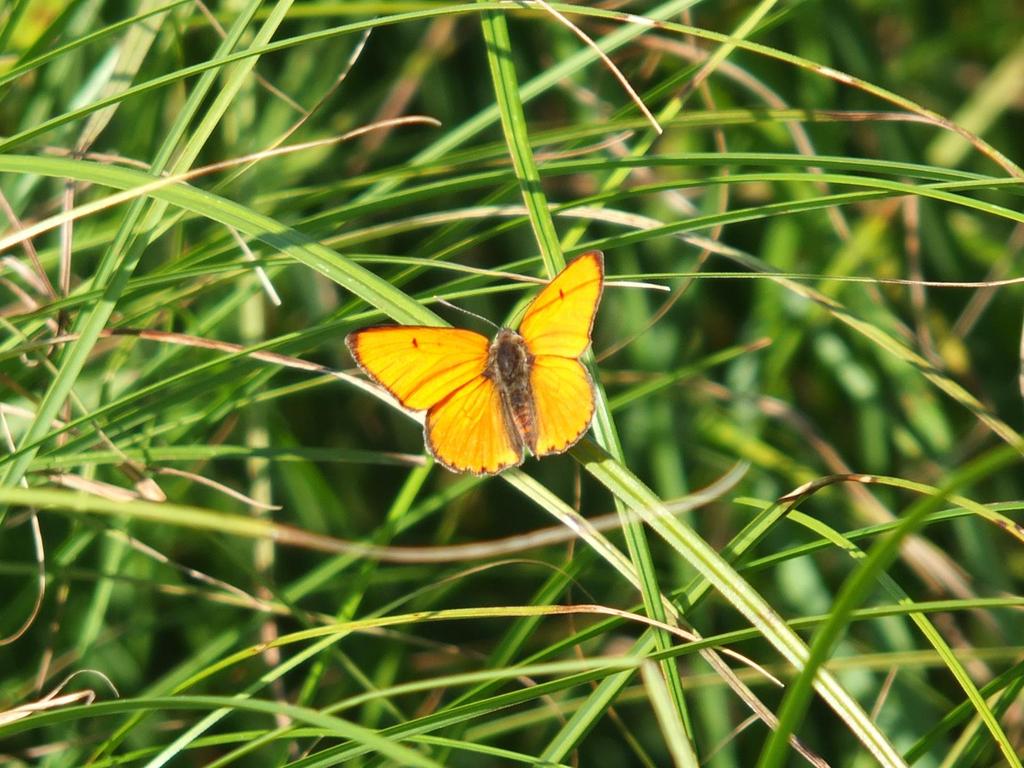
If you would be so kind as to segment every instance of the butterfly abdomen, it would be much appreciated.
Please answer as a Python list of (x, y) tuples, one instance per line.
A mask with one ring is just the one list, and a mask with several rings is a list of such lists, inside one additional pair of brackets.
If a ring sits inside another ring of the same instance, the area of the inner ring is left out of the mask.
[(536, 414), (530, 382), (530, 375), (533, 359), (522, 337), (508, 329), (501, 329), (493, 341), (489, 352), (486, 376), (494, 381), (500, 394), (506, 428), (510, 434), (515, 436), (518, 442), (534, 451), (536, 446)]

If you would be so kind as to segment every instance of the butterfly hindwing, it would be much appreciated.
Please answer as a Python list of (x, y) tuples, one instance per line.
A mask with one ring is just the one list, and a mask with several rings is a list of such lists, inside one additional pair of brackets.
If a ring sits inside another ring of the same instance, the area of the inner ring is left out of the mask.
[(377, 326), (350, 333), (345, 341), (358, 365), (410, 410), (426, 410), (484, 373), (490, 341), (485, 337), (469, 330), (424, 326)]
[(518, 330), (533, 356), (550, 355), (577, 359), (590, 344), (592, 326), (603, 288), (603, 256), (600, 251), (590, 251), (576, 258), (543, 289), (529, 305)]
[(534, 397), (535, 431), (535, 445), (530, 447), (536, 457), (565, 451), (579, 440), (589, 427), (595, 409), (593, 386), (586, 368), (577, 360), (554, 356), (539, 356), (534, 358), (530, 376)]
[(427, 446), (436, 460), (450, 470), (478, 474), (494, 474), (508, 467), (520, 464), (523, 458), (522, 445), (518, 435), (511, 433), (505, 419), (504, 410), (499, 391), (493, 380), (482, 375), (468, 383), (429, 410), (425, 427)]

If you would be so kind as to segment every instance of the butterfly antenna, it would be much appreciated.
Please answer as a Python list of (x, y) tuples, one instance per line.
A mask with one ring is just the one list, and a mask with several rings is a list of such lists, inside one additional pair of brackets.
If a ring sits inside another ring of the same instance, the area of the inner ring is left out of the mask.
[(499, 327), (489, 319), (471, 311), (453, 304), (437, 296), (434, 296), (435, 301), (448, 308), (458, 311), (475, 318), (498, 330), (499, 330)]

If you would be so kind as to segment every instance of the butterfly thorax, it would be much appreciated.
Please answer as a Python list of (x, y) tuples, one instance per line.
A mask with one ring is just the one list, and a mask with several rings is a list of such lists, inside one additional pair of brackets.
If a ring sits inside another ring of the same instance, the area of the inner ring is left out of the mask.
[(485, 376), (494, 381), (500, 394), (505, 424), (510, 434), (516, 436), (520, 444), (528, 447), (535, 452), (536, 444), (536, 415), (530, 381), (530, 375), (533, 359), (525, 341), (519, 334), (504, 327), (498, 333), (490, 346)]

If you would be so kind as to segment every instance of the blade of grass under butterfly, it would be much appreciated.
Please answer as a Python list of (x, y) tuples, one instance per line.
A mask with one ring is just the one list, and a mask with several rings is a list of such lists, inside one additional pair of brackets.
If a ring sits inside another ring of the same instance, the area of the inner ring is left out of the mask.
[[(564, 268), (565, 262), (532, 151), (515, 68), (511, 41), (504, 14), (487, 10), (480, 17), (502, 126), (522, 196), (527, 208), (531, 225), (549, 276), (553, 277)], [(624, 525), (630, 556), (641, 579), (643, 596), (648, 615), (660, 622), (671, 621), (666, 615), (660, 599), (661, 594), (650, 553), (642, 528), (635, 520)], [(595, 433), (597, 440), (618, 458), (622, 458), (621, 448), (600, 386), (595, 385)], [(684, 695), (678, 669), (673, 663), (662, 664), (676, 710), (684, 722), (688, 720)], [(658, 644), (667, 649), (672, 640), (663, 635)]]
[[(724, 596), (739, 611), (753, 624), (787, 661), (802, 670), (809, 659), (809, 648), (765, 600), (728, 563), (724, 558), (688, 526), (668, 513), (659, 499), (627, 470), (591, 444), (581, 444), (573, 451), (594, 476), (620, 498)], [(893, 745), (851, 695), (842, 687), (831, 673), (818, 668), (808, 681), (878, 761), (887, 766), (903, 766), (904, 762)], [(780, 740), (785, 744), (793, 730), (789, 729)]]

